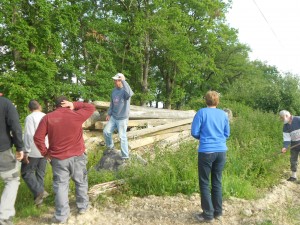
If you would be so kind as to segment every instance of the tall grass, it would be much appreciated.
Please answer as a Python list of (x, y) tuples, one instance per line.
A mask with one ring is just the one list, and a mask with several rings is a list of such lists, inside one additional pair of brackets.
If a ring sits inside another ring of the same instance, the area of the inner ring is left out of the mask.
[[(260, 197), (262, 193), (269, 188), (278, 183), (282, 175), (283, 168), (288, 169), (288, 156), (279, 154), (281, 148), (282, 138), (282, 123), (279, 121), (278, 116), (271, 113), (263, 113), (259, 111), (254, 111), (250, 108), (240, 104), (227, 104), (226, 107), (231, 108), (234, 114), (234, 120), (231, 124), (231, 136), (228, 142), (227, 162), (225, 168), (223, 176), (223, 191), (225, 197), (233, 196), (248, 199)], [(197, 143), (191, 142), (181, 145), (179, 150), (157, 151), (155, 160), (151, 161), (147, 167), (135, 165), (120, 173), (123, 178), (128, 180), (130, 186), (129, 190), (134, 195), (140, 196), (151, 195), (172, 195), (178, 193), (191, 194), (198, 191), (197, 158)]]
[[(227, 155), (228, 157), (225, 175), (224, 190), (227, 195), (246, 198), (251, 198), (254, 196), (259, 196), (263, 189), (268, 188), (278, 183), (282, 176), (282, 171), (289, 168), (289, 163), (288, 154), (284, 155), (280, 154), (282, 139), (282, 124), (280, 121), (278, 116), (271, 113), (263, 113), (259, 111), (255, 111), (248, 107), (238, 104), (231, 104), (229, 107), (233, 109), (234, 119), (231, 125), (231, 136), (228, 142), (229, 151)], [(231, 184), (238, 184), (239, 180), (244, 186), (257, 191), (238, 191), (233, 188)], [(233, 182), (228, 182), (225, 178), (230, 175)]]
[[(232, 196), (248, 199), (253, 199), (259, 197), (266, 190), (279, 182), (283, 175), (283, 171), (289, 169), (289, 163), (288, 154), (284, 155), (278, 154), (281, 148), (282, 138), (282, 124), (279, 120), (277, 115), (255, 111), (243, 105), (234, 103), (225, 103), (221, 107), (231, 108), (234, 116), (234, 120), (231, 124), (231, 135), (227, 143), (228, 144), (227, 161), (223, 175), (223, 193), (225, 198)], [(95, 171), (94, 167), (101, 158), (104, 147), (99, 147), (88, 154), (89, 185), (120, 179), (126, 179), (126, 188), (122, 189), (122, 194), (129, 196), (164, 195), (174, 195), (178, 193), (182, 193), (188, 195), (198, 192), (197, 155), (197, 141), (191, 141), (180, 145), (179, 149), (163, 149), (155, 148), (154, 152), (155, 156), (154, 160), (147, 156), (148, 162), (146, 166), (133, 162), (119, 172)], [(21, 183), (16, 203), (17, 218), (39, 215), (54, 206), (54, 196), (52, 190), (52, 175), (51, 166), (48, 164), (45, 180), (45, 185), (46, 189), (51, 195), (45, 200), (45, 204), (40, 208), (35, 208), (32, 195), (23, 181)], [(71, 188), (71, 194), (75, 194), (74, 186), (72, 183)], [(2, 190), (4, 184), (0, 184)]]
[(197, 170), (196, 144), (182, 144), (180, 150), (174, 150), (170, 149), (166, 151), (162, 151), (156, 150), (156, 159), (148, 162), (150, 163), (145, 167), (139, 164), (134, 164), (130, 167), (120, 172), (120, 176), (128, 180), (129, 188), (130, 192), (134, 195), (140, 196), (151, 195), (173, 195), (177, 193), (191, 194), (198, 190)]

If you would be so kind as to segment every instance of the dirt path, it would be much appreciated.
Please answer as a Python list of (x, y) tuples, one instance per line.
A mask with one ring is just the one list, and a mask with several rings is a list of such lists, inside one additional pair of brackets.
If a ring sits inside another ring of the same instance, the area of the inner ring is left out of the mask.
[[(200, 211), (199, 195), (196, 194), (190, 197), (180, 195), (172, 197), (161, 197), (151, 196), (144, 198), (133, 198), (123, 205), (107, 204), (104, 206), (93, 206), (85, 215), (76, 215), (76, 208), (72, 206), (72, 212), (67, 224), (72, 225), (164, 225), (179, 225), (198, 224), (194, 218), (194, 214)], [(283, 181), (267, 194), (263, 199), (247, 201), (242, 199), (232, 198), (224, 201), (224, 215), (221, 221), (215, 221), (211, 224), (241, 225), (255, 224), (268, 225), (289, 225), (300, 224), (300, 183), (294, 183)], [(51, 224), (50, 219), (53, 214), (53, 209), (48, 213), (39, 218), (28, 218), (16, 224), (19, 225), (29, 225)]]

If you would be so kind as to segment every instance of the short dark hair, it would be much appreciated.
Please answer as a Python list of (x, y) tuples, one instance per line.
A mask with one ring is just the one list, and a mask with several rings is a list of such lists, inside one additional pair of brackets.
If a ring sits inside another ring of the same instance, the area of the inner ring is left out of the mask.
[(28, 107), (30, 111), (37, 110), (40, 108), (40, 104), (35, 100), (33, 99), (29, 101)]
[(58, 107), (56, 108), (61, 107), (61, 103), (66, 100), (68, 100), (68, 98), (64, 96), (59, 96), (61, 97), (57, 97), (55, 101), (55, 106)]

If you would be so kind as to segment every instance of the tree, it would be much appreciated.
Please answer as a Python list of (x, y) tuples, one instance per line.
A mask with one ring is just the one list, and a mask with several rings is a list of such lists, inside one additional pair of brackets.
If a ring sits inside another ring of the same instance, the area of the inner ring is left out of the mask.
[(1, 54), (1, 62), (2, 74), (0, 78), (0, 84), (7, 96), (13, 99), (21, 114), (26, 112), (28, 102), (31, 98), (35, 98), (48, 104), (49, 98), (55, 93), (54, 84), (54, 77), (57, 70), (55, 63), (56, 54), (60, 52), (60, 44), (58, 36), (55, 32), (52, 32), (54, 25), (51, 20), (52, 9), (51, 4), (47, 1), (8, 1), (4, 0), (0, 4), (2, 14), (1, 29), (0, 36), (2, 49)]

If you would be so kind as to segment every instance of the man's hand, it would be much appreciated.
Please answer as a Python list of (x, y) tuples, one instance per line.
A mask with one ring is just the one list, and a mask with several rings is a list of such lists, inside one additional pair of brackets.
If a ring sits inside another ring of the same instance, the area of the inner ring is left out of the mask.
[(281, 151), (281, 153), (286, 153), (287, 151), (287, 149), (286, 148), (282, 148)]
[(25, 152), (23, 157), (22, 161), (24, 164), (28, 164), (29, 163), (28, 154), (29, 153)]
[(22, 151), (16, 151), (15, 155), (17, 160), (20, 161), (22, 160), (24, 156), (24, 152)]
[(64, 100), (61, 104), (62, 107), (65, 108), (70, 108), (72, 111), (74, 108), (73, 102), (71, 102)]
[(51, 157), (49, 156), (44, 157), (46, 158), (46, 159), (50, 164), (51, 161)]
[(51, 156), (47, 153), (44, 157), (50, 164), (51, 161)]
[(109, 121), (110, 120), (110, 116), (108, 114), (106, 117), (106, 121)]
[(121, 80), (125, 80), (125, 76), (122, 74), (120, 75), (119, 76), (119, 77)]

